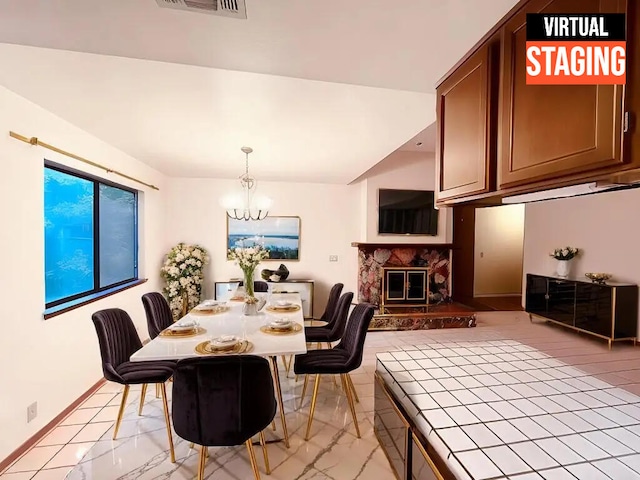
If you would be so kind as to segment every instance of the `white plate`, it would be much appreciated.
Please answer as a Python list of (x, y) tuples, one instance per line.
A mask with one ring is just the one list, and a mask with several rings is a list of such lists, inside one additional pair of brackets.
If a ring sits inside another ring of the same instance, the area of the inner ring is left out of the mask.
[(170, 328), (171, 330), (180, 331), (185, 330), (192, 329), (198, 326), (198, 322), (192, 319), (183, 319), (173, 324)]
[(293, 305), (292, 302), (281, 300), (277, 301), (276, 302), (276, 306), (279, 307), (288, 307)]
[(205, 307), (209, 307), (221, 305), (222, 302), (221, 302), (214, 300), (204, 300), (200, 306), (199, 304), (197, 308)]
[(294, 322), (290, 320), (284, 319), (278, 319), (274, 320), (269, 323), (269, 327), (273, 329), (290, 329), (293, 325)]
[(232, 335), (222, 335), (211, 339), (211, 345), (218, 348), (227, 347), (237, 344), (240, 340), (238, 336)]

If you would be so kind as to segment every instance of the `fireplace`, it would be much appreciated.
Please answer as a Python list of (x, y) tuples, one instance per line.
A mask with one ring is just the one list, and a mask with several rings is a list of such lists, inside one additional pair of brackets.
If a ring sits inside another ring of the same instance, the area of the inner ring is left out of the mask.
[[(358, 249), (358, 302), (365, 302), (380, 306), (389, 303), (382, 297), (383, 288), (382, 283), (384, 271), (409, 271), (413, 269), (426, 271), (426, 285), (424, 290), (425, 296), (423, 303), (436, 304), (450, 302), (450, 278), (451, 244), (388, 244), (366, 243), (353, 243)], [(395, 276), (396, 281), (401, 277)], [(420, 277), (411, 277), (417, 279)]]

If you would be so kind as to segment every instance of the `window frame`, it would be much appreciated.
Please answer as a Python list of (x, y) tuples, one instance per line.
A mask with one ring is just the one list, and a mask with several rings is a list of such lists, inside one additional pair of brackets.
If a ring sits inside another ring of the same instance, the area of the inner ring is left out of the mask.
[[(140, 281), (139, 274), (139, 192), (135, 189), (113, 182), (92, 174), (45, 159), (44, 164), (44, 169), (51, 169), (67, 175), (73, 176), (93, 183), (93, 278), (94, 288), (50, 302), (45, 302), (45, 310), (50, 311), (59, 309), (75, 303), (79, 306), (83, 305), (82, 299), (90, 300), (100, 298), (102, 293), (108, 291), (110, 295), (119, 287), (126, 288)], [(134, 248), (135, 252), (134, 265), (134, 276), (118, 282), (100, 287), (100, 184), (129, 192), (134, 195)], [(46, 241), (45, 239), (44, 251), (46, 256)], [(46, 293), (46, 279), (45, 281), (45, 295)], [(43, 197), (43, 210), (45, 201)]]

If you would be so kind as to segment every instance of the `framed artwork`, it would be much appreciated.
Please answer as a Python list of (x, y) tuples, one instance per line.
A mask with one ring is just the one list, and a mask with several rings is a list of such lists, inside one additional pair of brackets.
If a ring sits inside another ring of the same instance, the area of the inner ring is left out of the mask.
[(269, 253), (269, 258), (262, 261), (300, 260), (300, 216), (268, 216), (263, 220), (255, 221), (251, 220), (247, 221), (227, 218), (227, 250), (239, 247), (250, 247), (256, 245), (262, 245)]

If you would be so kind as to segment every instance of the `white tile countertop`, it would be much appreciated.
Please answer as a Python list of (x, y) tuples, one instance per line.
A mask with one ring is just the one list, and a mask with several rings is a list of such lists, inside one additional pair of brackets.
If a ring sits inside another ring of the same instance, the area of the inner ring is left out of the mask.
[(487, 480), (491, 479), (538, 480), (590, 479), (640, 480), (640, 397), (609, 384), (517, 341), (502, 340), (477, 342), (436, 343), (406, 347), (402, 350), (378, 354), (376, 370), (453, 474), (461, 480)]

